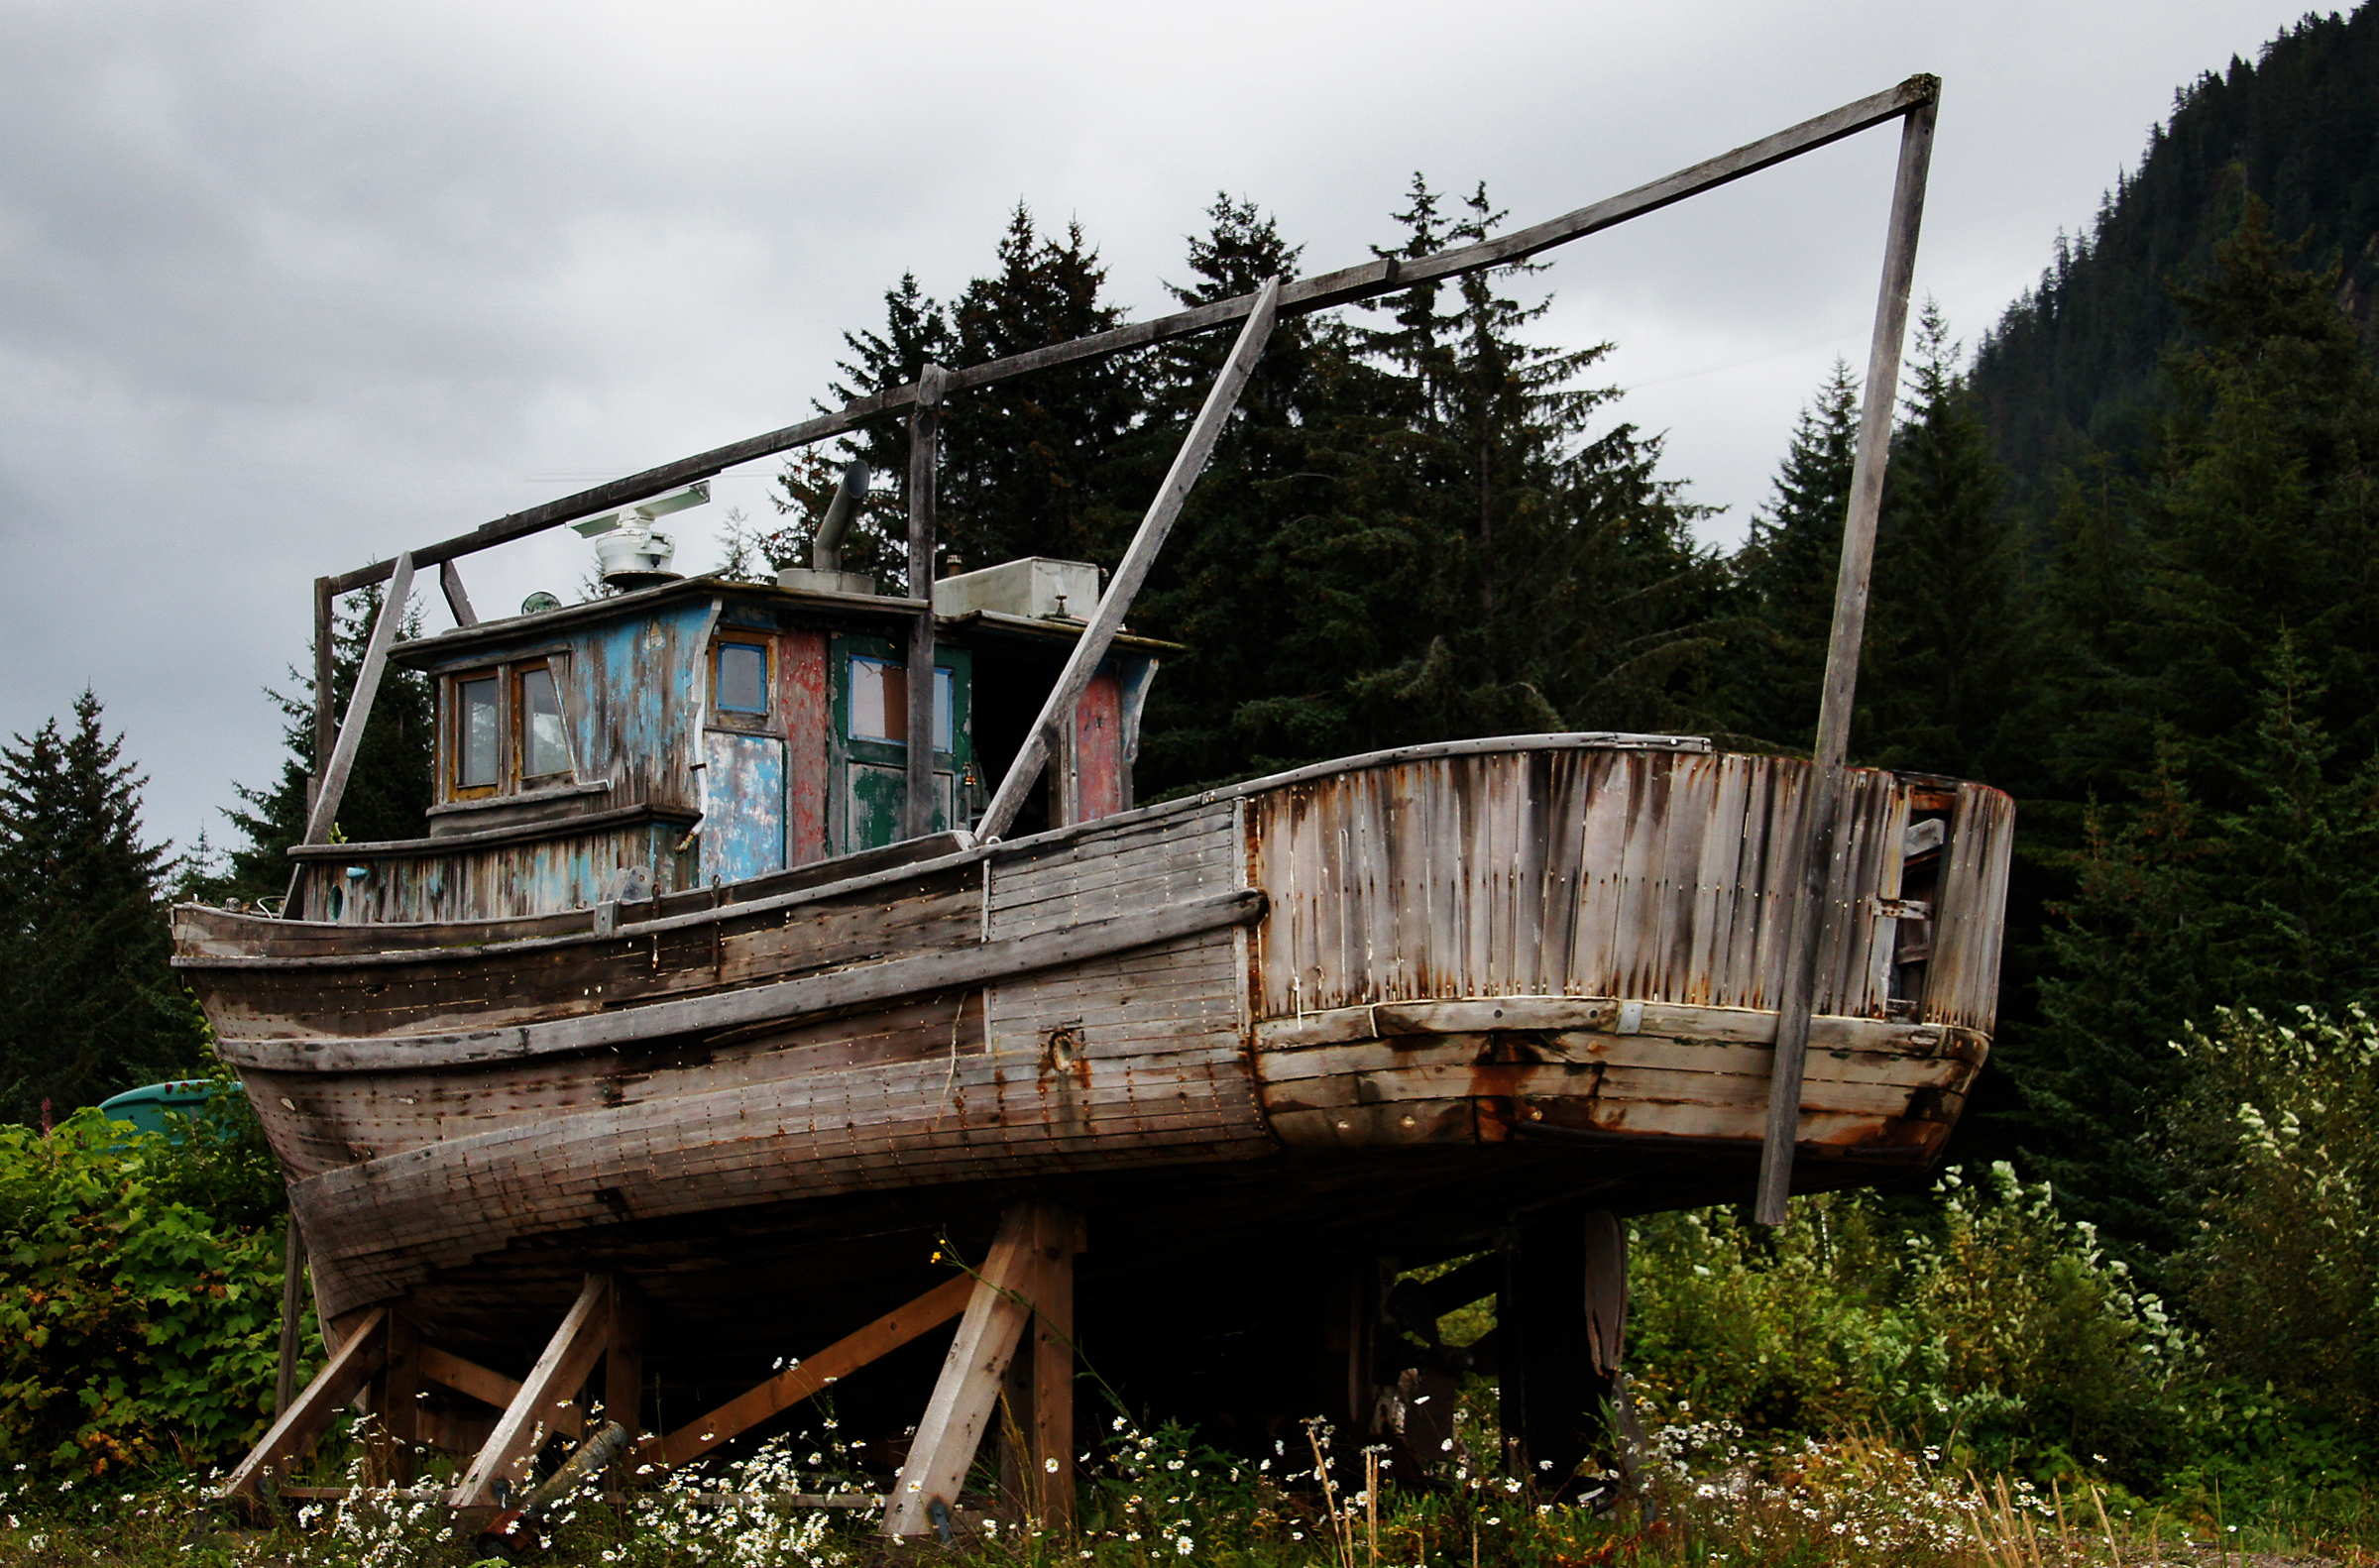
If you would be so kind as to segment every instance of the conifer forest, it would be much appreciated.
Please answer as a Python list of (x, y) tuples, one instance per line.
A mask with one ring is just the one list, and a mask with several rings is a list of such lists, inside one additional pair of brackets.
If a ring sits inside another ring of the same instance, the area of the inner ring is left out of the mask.
[[(1996, 322), (1917, 311), (1900, 386), (1874, 389), (1839, 363), (1777, 438), (1772, 489), (1731, 550), (1603, 370), (1610, 347), (1548, 344), (1545, 284), (1522, 265), (1281, 324), (1133, 614), (1133, 630), (1176, 644), (1150, 694), (1137, 787), (1148, 800), (1422, 740), (1561, 729), (1705, 734), (1724, 749), (1810, 752), (1861, 408), (1886, 397), (1894, 414), (1851, 761), (1989, 782), (2019, 802), (1998, 1040), (1942, 1169), (1874, 1192), (1795, 1200), (1795, 1223), (1772, 1233), (1724, 1207), (1637, 1219), (1628, 1357), (1643, 1447), (1609, 1462), (1639, 1501), (1548, 1512), (1477, 1472), (1389, 1494), (1290, 1448), (1263, 1472), (1138, 1410), (1104, 1434), (1080, 1559), (1448, 1562), (2096, 1560), (2187, 1540), (2370, 1561), (2379, 1532), (2379, 5), (2302, 25), (2182, 88), (2140, 158)], [(167, 963), (170, 902), (277, 897), (302, 827), (314, 747), (310, 649), (290, 648), (285, 755), (258, 758), (216, 844), (167, 845), (141, 823), (142, 770), (93, 692), (59, 694), (59, 717), (0, 751), (0, 1562), (32, 1561), (33, 1478), (162, 1499), (253, 1438), (269, 1408), (281, 1271), (278, 1177), (249, 1133), (113, 1144), (82, 1108), (159, 1078), (219, 1077), (197, 1010)], [(942, 423), (940, 548), (968, 568), (1030, 554), (1114, 564), (1229, 347), (1224, 333), (956, 395)], [(888, 281), (819, 406), (1119, 323), (1091, 212), (1061, 226), (1019, 203), (970, 280), (920, 271)], [(850, 455), (877, 474), (845, 562), (901, 583), (906, 428), (893, 419), (777, 476), (777, 516), (737, 521), (690, 568), (755, 578), (806, 560), (810, 523)], [(431, 696), (422, 676), (390, 671), (339, 817), (348, 840), (417, 837), (430, 796)], [(1298, 273), (1301, 249), (1255, 196), (1217, 195), (1167, 286), (1187, 306)], [(1377, 255), (1416, 257), (1500, 232), (1495, 192), (1428, 173), (1381, 221)], [(744, 1549), (689, 1504), (677, 1537), (586, 1521), (585, 1561), (699, 1561)], [(341, 604), (333, 667), (342, 705), (379, 605), (366, 593)], [(837, 1536), (774, 1520), (762, 1561), (832, 1560)], [(1076, 1555), (1012, 1539), (970, 1548), (1024, 1562)], [(1478, 1305), (1440, 1324), (1449, 1341), (1492, 1327)]]

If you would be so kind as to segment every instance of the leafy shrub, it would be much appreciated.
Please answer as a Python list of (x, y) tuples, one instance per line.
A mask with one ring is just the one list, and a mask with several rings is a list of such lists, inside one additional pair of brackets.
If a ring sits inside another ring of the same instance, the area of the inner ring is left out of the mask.
[(0, 1125), (0, 1460), (47, 1472), (99, 1474), (168, 1460), (197, 1465), (236, 1450), (260, 1436), (276, 1380), (283, 1236), (258, 1190), (254, 1161), (235, 1136), (141, 1134), (86, 1108), (45, 1137), (33, 1128)]
[(2367, 1436), (2379, 1436), (2379, 1026), (2357, 1006), (2337, 1021), (2301, 1008), (2295, 1022), (2283, 1024), (2250, 1010), (2222, 1011), (2211, 1033), (2193, 1030), (2179, 1049), (2188, 1065), (2187, 1087), (2170, 1118), (2170, 1151), (2203, 1210), (2198, 1239), (2176, 1264), (2191, 1308), (2203, 1322), (2217, 1365), (2248, 1387), (2271, 1387), (2303, 1400), (2311, 1412)]
[(2049, 1472), (2074, 1468), (2077, 1455), (2140, 1474), (2159, 1460), (2175, 1378), (2190, 1364), (2185, 1341), (2154, 1297), (2134, 1288), (2122, 1264), (2104, 1258), (2090, 1227), (2061, 1219), (2046, 1185), (2025, 1187), (2000, 1164), (1979, 1184), (1952, 1170), (1935, 1188), (1939, 1206), (1925, 1219), (1894, 1225), (1872, 1194), (1841, 1194), (1798, 1200), (1795, 1224), (1758, 1231), (1725, 1208), (1649, 1216), (1637, 1221), (1630, 1356), (1652, 1402), (1758, 1433), (1834, 1433), (1876, 1424), (1947, 1451), (1953, 1462), (2019, 1466)]

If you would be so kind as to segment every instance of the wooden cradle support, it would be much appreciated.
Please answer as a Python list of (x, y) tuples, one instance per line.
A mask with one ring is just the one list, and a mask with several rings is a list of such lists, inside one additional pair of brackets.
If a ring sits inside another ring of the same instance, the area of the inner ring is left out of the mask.
[(980, 1272), (972, 1279), (956, 1335), (887, 1505), (881, 1532), (896, 1539), (945, 1529), (962, 1485), (999, 1408), (1012, 1360), (1031, 1327), (1030, 1410), (1009, 1412), (1022, 1439), (1023, 1509), (1046, 1527), (1062, 1528), (1072, 1524), (1075, 1487), (1072, 1420), (1075, 1360), (1072, 1314), (1074, 1256), (1084, 1247), (1080, 1217), (1052, 1204), (1022, 1202), (1005, 1209), (994, 1243)]
[[(688, 1464), (955, 1317), (960, 1326), (887, 1508), (885, 1533), (912, 1536), (934, 1530), (934, 1503), (951, 1506), (1001, 1403), (1012, 1361), (1018, 1376), (1006, 1392), (1020, 1511), (1051, 1528), (1073, 1521), (1073, 1258), (1083, 1248), (1081, 1217), (1050, 1204), (1028, 1202), (1009, 1206), (981, 1271), (955, 1277), (672, 1432), (641, 1435), (629, 1467), (665, 1471)], [(423, 1442), (473, 1457), (445, 1501), (457, 1511), (490, 1511), (524, 1483), (533, 1457), (550, 1436), (579, 1437), (588, 1429), (585, 1398), (600, 1385), (607, 1415), (640, 1431), (642, 1380), (642, 1304), (635, 1284), (622, 1275), (589, 1276), (527, 1377), (516, 1380), (420, 1340), (410, 1320), (387, 1307), (370, 1308), (233, 1474), (220, 1494), (225, 1501), (255, 1503), (268, 1488), (291, 1496), (344, 1495), (348, 1488), (281, 1487), (287, 1469), (350, 1405), (379, 1414), (371, 1439), (375, 1478), (400, 1484), (408, 1479), (411, 1454)], [(417, 1399), (433, 1383), (499, 1409), (493, 1423), (422, 1411)]]

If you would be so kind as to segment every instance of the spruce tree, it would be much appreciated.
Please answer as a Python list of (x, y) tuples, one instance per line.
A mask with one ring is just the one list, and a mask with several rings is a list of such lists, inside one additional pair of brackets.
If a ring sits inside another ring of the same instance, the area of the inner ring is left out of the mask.
[(1960, 352), (1939, 309), (1928, 300), (1920, 315), (1904, 415), (1893, 443), (1880, 517), (1859, 706), (1869, 718), (1857, 749), (1868, 761), (1988, 781), (2003, 776), (2011, 718), (2020, 701), (2021, 640), (2013, 591), (2017, 544), (2013, 517), (2000, 505), (2004, 483), (1966, 382), (1955, 368)]
[[(1372, 410), (1381, 380), (1355, 359), (1345, 324), (1327, 315), (1280, 320), (1133, 614), (1135, 627), (1186, 644), (1154, 687), (1139, 768), (1143, 793), (1156, 796), (1325, 756), (1344, 733), (1347, 674), (1378, 662), (1383, 638), (1375, 598), (1398, 578), (1380, 552), (1383, 536), (1355, 511), (1353, 484), (1367, 442), (1386, 425)], [(1192, 305), (1250, 293), (1272, 276), (1294, 276), (1300, 253), (1253, 202), (1217, 194), (1206, 231), (1189, 242), (1190, 282), (1170, 286), (1179, 303)], [(1236, 334), (1208, 333), (1168, 347), (1151, 368), (1151, 417), (1142, 435), (1140, 481), (1150, 494), (1213, 384)]]
[[(2204, 342), (2167, 363), (2168, 395), (2143, 473), (2105, 462), (2066, 480), (2041, 605), (2048, 678), (2025, 728), (2039, 737), (2059, 799), (2026, 800), (2030, 854), (2070, 879), (2067, 896), (2050, 895), (2037, 1021), (2016, 1014), (2003, 1031), (2001, 1056), (2028, 1101), (2022, 1142), (2118, 1243), (2150, 1250), (2172, 1245), (2183, 1216), (2170, 1179), (2136, 1143), (2152, 1109), (2177, 1089), (2168, 1043), (2223, 1005), (2337, 1006), (2369, 985), (2360, 884), (2368, 869), (2355, 828), (2379, 741), (2371, 712), (2379, 630), (2372, 463), (2379, 455), (2379, 390), (2334, 299), (2335, 274), (2299, 270), (2251, 201), (2204, 287), (2177, 295)], [(2009, 947), (2027, 948), (2019, 908)]]
[[(1112, 563), (1146, 498), (1135, 501), (1129, 437), (1144, 409), (1143, 370), (1132, 356), (1063, 368), (952, 396), (942, 419), (936, 507), (938, 545), (970, 568), (1032, 554)], [(935, 303), (909, 277), (887, 293), (885, 330), (845, 335), (854, 357), (841, 366), (850, 380), (833, 387), (843, 399), (912, 381), (928, 358), (950, 366), (974, 365), (1103, 330), (1122, 322), (1122, 310), (1101, 298), (1106, 272), (1077, 222), (1059, 238), (1041, 235), (1028, 206), (1018, 203), (996, 247), (994, 270), (972, 280), (948, 306)], [(906, 418), (889, 418), (871, 425), (849, 445), (886, 477), (881, 483), (904, 502), (909, 447)]]
[[(914, 274), (905, 274), (898, 284), (884, 292), (885, 320), (883, 331), (848, 330), (843, 337), (852, 357), (837, 363), (847, 380), (830, 384), (835, 407), (875, 392), (916, 382), (927, 362), (953, 366), (961, 361), (946, 307), (924, 293)], [(871, 504), (858, 519), (845, 550), (845, 569), (874, 574), (881, 590), (906, 592), (906, 484), (910, 441), (905, 414), (870, 421), (841, 443), (847, 455), (864, 459), (871, 467)], [(785, 552), (807, 565), (808, 551), (800, 546), (822, 518), (829, 494), (840, 473), (809, 452), (788, 459), (776, 479), (779, 493), (770, 498), (779, 515), (792, 515)], [(969, 567), (993, 564), (992, 559), (967, 559)]]
[(1833, 609), (1840, 551), (1850, 497), (1860, 418), (1860, 385), (1840, 358), (1798, 417), (1768, 504), (1752, 518), (1748, 539), (1730, 564), (1746, 601), (1745, 656), (1735, 659), (1728, 685), (1730, 727), (1753, 740), (1803, 752), (1813, 745)]
[[(2278, 1017), (2307, 1002), (2328, 1010), (2379, 1003), (2379, 952), (2368, 935), (2379, 926), (2379, 759), (2340, 768), (2338, 745), (2318, 718), (2323, 695), (2291, 636), (2283, 635), (2263, 664), (2255, 725), (2215, 746), (2193, 746), (2168, 727), (2160, 737), (2158, 763), (2132, 806), (2092, 811), (2090, 842), (2069, 860), (2078, 893), (2055, 910), (2048, 943), (2055, 963), (2042, 983), (2043, 1029), (2025, 1042), (2022, 1084), (2032, 1112), (2031, 1149), (2084, 1214), (2102, 1223), (2119, 1242), (2162, 1255), (2188, 1240), (2189, 1206), (2153, 1140), (2163, 1107), (2182, 1091), (2184, 1064), (2171, 1046), (2189, 1026), (2209, 1027), (2216, 1008), (2249, 1006)], [(2209, 810), (2191, 781), (2214, 776), (2242, 801), (2234, 810)]]
[[(1362, 503), (1375, 519), (1392, 519), (1416, 544), (1417, 583), (1387, 623), (1403, 628), (1406, 656), (1353, 683), (1356, 730), (1366, 744), (1560, 728), (1672, 728), (1689, 721), (1686, 670), (1718, 645), (1707, 624), (1720, 606), (1716, 563), (1691, 538), (1691, 523), (1704, 513), (1656, 475), (1660, 444), (1627, 423), (1589, 435), (1619, 392), (1575, 384), (1610, 352), (1608, 343), (1564, 351), (1528, 342), (1525, 330), (1549, 308), (1549, 298), (1526, 304), (1504, 292), (1504, 280), (1536, 270), (1526, 263), (1416, 288), (1388, 304), (1395, 325), (1362, 333), (1363, 346), (1393, 384), (1383, 404), (1397, 423), (1373, 442)], [(1400, 255), (1417, 255), (1490, 234), (1503, 217), (1480, 185), (1449, 221), (1426, 182), (1415, 176)]]
[(87, 690), (73, 701), (73, 725), (62, 732), (56, 720), (0, 748), (0, 1119), (34, 1122), (47, 1106), (55, 1117), (149, 1081), (203, 1069), (205, 1031), (191, 998), (169, 965), (170, 943), (161, 894), (170, 863), (167, 844), (143, 842), (139, 794), (146, 780), (122, 754), (122, 736), (104, 733), (100, 701)]
[(2155, 710), (2196, 737), (2209, 738), (2241, 731), (2256, 720), (2255, 672), (2285, 625), (2326, 693), (2322, 717), (2349, 752), (2367, 755), (2379, 740), (2379, 383), (2337, 301), (2338, 270), (2302, 270), (2270, 232), (2267, 210), (2250, 198), (2237, 230), (2216, 250), (2216, 272), (2202, 290), (2179, 293), (2180, 306), (2207, 342), (2171, 366), (2175, 404), (2146, 525), (2151, 547), (2135, 665)]

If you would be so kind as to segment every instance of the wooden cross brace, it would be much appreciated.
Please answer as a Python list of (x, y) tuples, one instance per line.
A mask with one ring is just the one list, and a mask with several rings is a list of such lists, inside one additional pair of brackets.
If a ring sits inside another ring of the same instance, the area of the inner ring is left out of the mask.
[(1050, 1528), (1070, 1525), (1073, 1512), (1073, 1258), (1083, 1247), (1079, 1217), (1052, 1204), (1023, 1202), (1006, 1209), (989, 1255), (973, 1283), (956, 1335), (887, 1506), (881, 1533), (893, 1539), (932, 1532), (934, 1504), (953, 1505), (998, 1405), (1003, 1382), (1028, 1323), (1033, 1324), (1034, 1396), (1026, 1433), (1027, 1509)]

